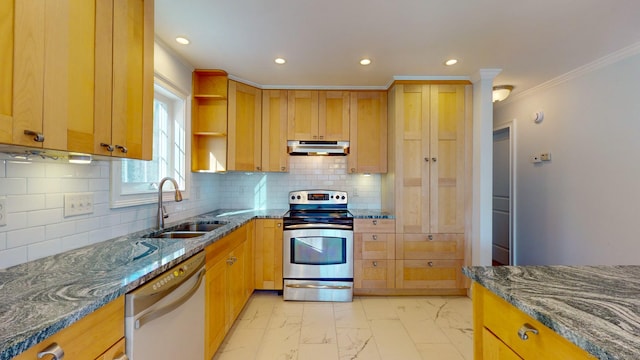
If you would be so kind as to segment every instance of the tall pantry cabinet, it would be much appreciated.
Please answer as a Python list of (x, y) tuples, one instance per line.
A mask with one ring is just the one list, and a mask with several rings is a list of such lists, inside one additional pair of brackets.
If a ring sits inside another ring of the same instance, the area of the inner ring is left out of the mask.
[(461, 268), (464, 264), (466, 236), (470, 233), (471, 128), (471, 86), (464, 83), (424, 83), (409, 82), (396, 84), (389, 90), (389, 170), (383, 181), (383, 207), (396, 215), (396, 276), (395, 289), (424, 289), (441, 291), (447, 293), (464, 293), (468, 285), (461, 273)]

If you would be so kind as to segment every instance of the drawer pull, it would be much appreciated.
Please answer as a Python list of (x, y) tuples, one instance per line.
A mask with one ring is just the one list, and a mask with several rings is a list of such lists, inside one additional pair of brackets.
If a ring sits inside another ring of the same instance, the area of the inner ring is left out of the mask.
[(378, 264), (377, 261), (373, 261), (372, 264), (374, 267), (377, 267)]
[(372, 222), (374, 226), (377, 225), (377, 220), (373, 220)]
[(433, 240), (433, 235), (431, 234), (430, 233), (427, 237), (428, 240), (431, 241)]
[(114, 151), (114, 147), (111, 144), (101, 143), (100, 146), (105, 148), (107, 152), (112, 152)]
[(528, 333), (530, 332), (535, 335), (538, 335), (538, 330), (534, 328), (534, 327), (527, 323), (526, 323), (518, 330), (518, 335), (521, 340), (525, 341), (529, 339)]
[(429, 267), (433, 267), (434, 263), (431, 261), (429, 261), (428, 264)]
[(53, 356), (53, 360), (62, 360), (64, 357), (64, 352), (62, 348), (56, 343), (54, 342), (37, 354), (38, 359), (40, 359), (48, 355), (52, 355)]
[(377, 235), (372, 235), (372, 239), (375, 240), (379, 239), (378, 238)]
[(44, 142), (45, 138), (43, 134), (35, 131), (28, 130), (24, 130), (24, 134), (34, 136), (33, 141), (38, 142)]

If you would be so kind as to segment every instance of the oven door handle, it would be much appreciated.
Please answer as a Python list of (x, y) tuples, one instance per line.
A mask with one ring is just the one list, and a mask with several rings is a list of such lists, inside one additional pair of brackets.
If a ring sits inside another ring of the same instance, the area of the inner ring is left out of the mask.
[(284, 230), (288, 230), (311, 229), (334, 229), (347, 230), (351, 230), (354, 228), (349, 225), (335, 224), (319, 224), (303, 224), (285, 225)]
[(137, 330), (146, 323), (147, 323), (172, 311), (190, 299), (200, 286), (204, 277), (206, 271), (205, 267), (199, 271), (197, 279), (195, 285), (184, 294), (180, 298), (169, 304), (143, 315), (136, 319), (134, 325)]
[(287, 284), (286, 287), (295, 288), (300, 288), (305, 289), (303, 288), (312, 289), (333, 289), (346, 290), (351, 289), (351, 286), (337, 285), (327, 285), (305, 284)]

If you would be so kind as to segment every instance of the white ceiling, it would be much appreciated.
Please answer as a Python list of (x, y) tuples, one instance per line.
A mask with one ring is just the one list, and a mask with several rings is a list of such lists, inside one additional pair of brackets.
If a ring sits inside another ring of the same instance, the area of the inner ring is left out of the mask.
[[(528, 89), (623, 48), (640, 42), (640, 0), (311, 0), (156, 0), (155, 35), (195, 68), (226, 70), (231, 75), (267, 87), (333, 86), (340, 87), (385, 87), (396, 76), (472, 76), (483, 68), (503, 68), (494, 83), (515, 85), (514, 93)], [(180, 35), (188, 37), (192, 43), (186, 46), (177, 44), (173, 39)], [(446, 67), (442, 63), (451, 56), (460, 59), (458, 66)], [(372, 58), (372, 64), (363, 68), (358, 62), (363, 57)], [(287, 59), (286, 65), (276, 65), (273, 60), (280, 56)]]

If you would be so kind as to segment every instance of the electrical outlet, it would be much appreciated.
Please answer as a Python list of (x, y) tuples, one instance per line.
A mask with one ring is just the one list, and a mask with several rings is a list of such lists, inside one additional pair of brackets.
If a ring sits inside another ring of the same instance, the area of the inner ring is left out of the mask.
[(545, 161), (550, 161), (551, 159), (551, 153), (549, 152), (545, 153), (541, 153), (540, 156), (540, 160)]
[(6, 199), (4, 198), (2, 199), (0, 199), (0, 226), (4, 226), (7, 224), (6, 221), (7, 216), (6, 203)]
[(536, 154), (530, 156), (530, 162), (533, 163), (540, 163), (542, 161), (540, 157), (540, 155)]
[(93, 213), (93, 193), (70, 193), (68, 194), (64, 194), (64, 217), (66, 217)]

